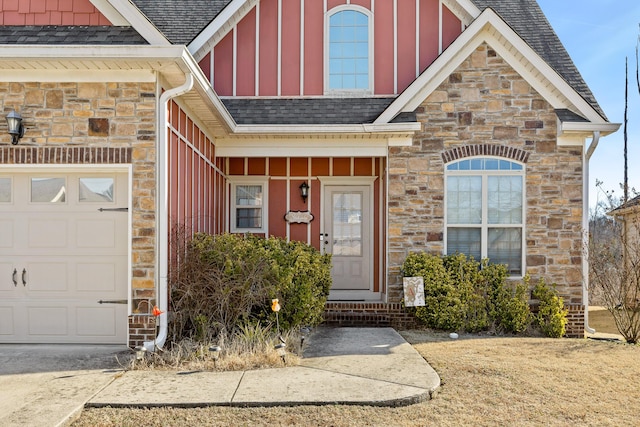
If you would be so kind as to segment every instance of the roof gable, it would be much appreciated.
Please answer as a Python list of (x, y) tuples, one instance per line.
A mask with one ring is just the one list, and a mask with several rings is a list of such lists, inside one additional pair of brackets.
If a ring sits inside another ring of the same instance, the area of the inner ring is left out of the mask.
[(184, 0), (180, 1), (168, 0), (131, 0), (152, 23), (157, 28), (174, 44), (189, 44), (228, 4), (232, 1), (228, 0)]
[[(426, 97), (434, 90), (482, 43), (487, 43), (556, 109), (570, 109), (594, 123), (608, 123), (599, 107), (587, 101), (584, 96), (552, 67), (528, 44), (492, 9), (485, 9), (436, 61), (403, 92), (376, 121), (376, 123), (386, 123), (399, 113), (415, 110)], [(508, 2), (513, 1), (529, 2), (533, 0), (504, 0)]]
[(491, 8), (549, 65), (606, 120), (605, 115), (568, 53), (541, 9), (535, 0), (470, 0), (481, 10)]

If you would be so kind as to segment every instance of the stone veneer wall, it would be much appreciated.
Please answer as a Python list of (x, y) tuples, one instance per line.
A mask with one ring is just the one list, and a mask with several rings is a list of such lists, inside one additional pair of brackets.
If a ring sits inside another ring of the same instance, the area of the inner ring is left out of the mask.
[(129, 321), (132, 335), (131, 346), (153, 338), (155, 331), (155, 322), (148, 316), (155, 299), (155, 228), (156, 88), (155, 83), (34, 83), (0, 83), (0, 108), (5, 114), (14, 109), (22, 114), (26, 132), (18, 146), (12, 146), (3, 119), (5, 130), (0, 133), (0, 164), (106, 164), (129, 163), (133, 164), (132, 261), (132, 306), (135, 314)]
[[(541, 276), (549, 283), (557, 283), (558, 289), (573, 313), (583, 311), (581, 266), (582, 260), (582, 149), (578, 147), (561, 147), (556, 144), (556, 116), (552, 107), (490, 47), (483, 43), (417, 108), (417, 119), (423, 123), (422, 131), (416, 134), (411, 147), (394, 147), (390, 149), (389, 172), (389, 302), (398, 302), (402, 300), (401, 265), (410, 251), (424, 251), (440, 253), (444, 250), (444, 158), (453, 159), (476, 153), (499, 153), (509, 158), (526, 162), (526, 221), (524, 242), (526, 246), (526, 268), (534, 284)], [(569, 329), (574, 332), (581, 321), (579, 315), (570, 315)]]

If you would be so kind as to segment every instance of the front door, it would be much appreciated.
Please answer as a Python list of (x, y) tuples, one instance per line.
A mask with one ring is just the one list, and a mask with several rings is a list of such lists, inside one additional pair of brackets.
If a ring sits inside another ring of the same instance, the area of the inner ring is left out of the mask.
[(342, 186), (324, 186), (324, 248), (326, 252), (332, 254), (332, 275), (333, 283), (329, 300), (364, 300), (370, 298), (372, 289), (372, 271), (371, 267), (372, 249), (372, 221), (371, 186), (364, 185)]
[(32, 168), (15, 173), (0, 172), (0, 343), (103, 343), (124, 344), (127, 339), (128, 239), (128, 174), (117, 171), (94, 172), (91, 168), (69, 173), (63, 169), (47, 170)]

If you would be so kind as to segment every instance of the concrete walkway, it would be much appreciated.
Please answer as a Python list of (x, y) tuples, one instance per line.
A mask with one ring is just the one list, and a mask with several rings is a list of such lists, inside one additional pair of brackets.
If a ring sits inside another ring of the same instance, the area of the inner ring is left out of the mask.
[[(308, 344), (300, 366), (238, 372), (131, 371), (115, 373), (111, 370), (77, 371), (74, 377), (83, 376), (87, 381), (84, 400), (68, 405), (66, 414), (60, 413), (60, 423), (67, 422), (78, 414), (81, 407), (152, 407), (165, 406), (188, 407), (220, 405), (229, 406), (256, 406), (341, 404), (391, 406), (407, 405), (429, 399), (441, 383), (437, 374), (415, 350), (392, 328), (318, 328), (308, 339)], [(0, 425), (43, 425), (39, 418), (29, 419), (29, 410), (23, 410), (4, 416), (0, 413)], [(47, 406), (46, 399), (39, 398), (37, 407)], [(55, 382), (52, 377), (46, 384), (41, 383), (38, 389)], [(46, 424), (52, 425), (51, 417)], [(0, 390), (4, 388), (0, 381)]]

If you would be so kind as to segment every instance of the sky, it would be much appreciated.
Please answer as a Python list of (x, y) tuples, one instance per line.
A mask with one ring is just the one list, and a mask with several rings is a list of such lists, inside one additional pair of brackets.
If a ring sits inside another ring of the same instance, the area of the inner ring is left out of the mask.
[[(629, 187), (640, 191), (640, 94), (635, 81), (636, 69), (635, 51), (639, 33), (640, 15), (640, 2), (636, 0), (538, 0), (539, 4), (611, 123), (623, 123), (624, 115), (625, 71), (625, 56), (629, 61), (628, 153), (629, 173)], [(606, 197), (595, 186), (596, 179), (603, 182), (602, 189), (614, 192), (614, 196), (622, 197), (620, 185), (623, 181), (624, 162), (623, 151), (623, 125), (618, 132), (600, 139), (599, 145), (590, 161), (590, 207)]]

